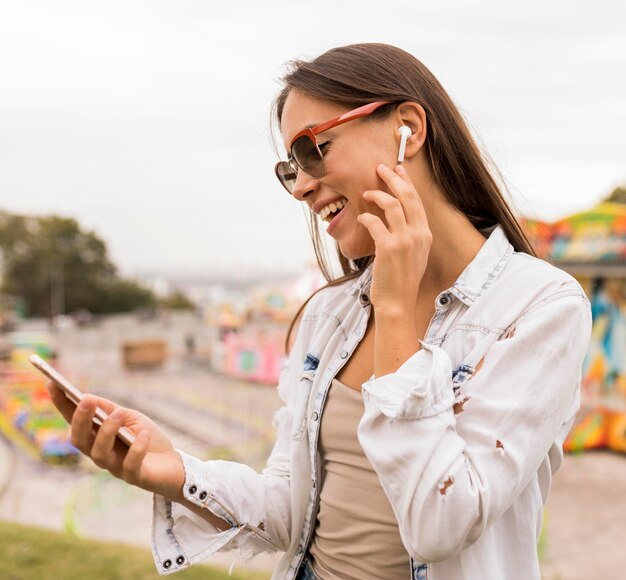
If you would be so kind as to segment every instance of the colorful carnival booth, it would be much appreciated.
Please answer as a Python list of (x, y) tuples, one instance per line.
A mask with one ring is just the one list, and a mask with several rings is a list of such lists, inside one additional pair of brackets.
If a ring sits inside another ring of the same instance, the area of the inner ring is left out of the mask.
[(46, 379), (30, 365), (27, 359), (28, 355), (35, 353), (46, 360), (54, 361), (55, 355), (50, 338), (44, 333), (15, 332), (5, 336), (4, 352), (5, 356), (0, 366), (0, 429), (5, 436), (32, 454), (47, 461), (56, 463), (76, 460), (78, 452), (71, 444), (69, 426), (53, 406), (46, 388)]
[(209, 318), (211, 323), (218, 329), (218, 338), (212, 350), (211, 361), (214, 370), (239, 379), (276, 386), (285, 356), (284, 344), (289, 324), (301, 304), (316, 290), (326, 282), (316, 264), (310, 264), (300, 275), (280, 285), (265, 285), (257, 287), (251, 292), (246, 307), (238, 309), (235, 305), (226, 303), (218, 304)]
[(581, 410), (578, 415), (577, 422), (565, 444), (566, 450), (573, 451), (603, 447), (626, 453), (626, 205), (604, 202), (589, 210), (572, 215), (550, 224), (533, 220), (523, 220), (525, 228), (539, 256), (568, 272), (578, 280), (591, 302), (593, 321), (591, 342), (583, 365)]

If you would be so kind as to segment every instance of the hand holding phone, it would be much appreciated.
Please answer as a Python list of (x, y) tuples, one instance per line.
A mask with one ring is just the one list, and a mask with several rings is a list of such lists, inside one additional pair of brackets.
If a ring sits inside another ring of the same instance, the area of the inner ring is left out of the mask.
[[(36, 368), (56, 384), (64, 393), (66, 397), (76, 405), (78, 405), (83, 397), (83, 393), (59, 372), (38, 356), (34, 354), (29, 356), (29, 362)], [(128, 446), (132, 445), (136, 439), (132, 432), (125, 427), (121, 426), (116, 436), (118, 439)], [(93, 423), (99, 428), (109, 415), (101, 408), (97, 408), (94, 416)]]
[[(136, 410), (121, 407), (106, 399), (82, 393), (55, 369), (34, 354), (29, 361), (52, 381), (50, 391), (53, 403), (72, 427), (72, 437), (80, 451), (92, 459), (97, 466), (107, 470), (114, 476), (148, 491), (162, 495), (174, 501), (181, 501), (185, 473), (181, 458), (167, 435), (150, 419)], [(116, 440), (122, 441), (124, 445), (115, 445)], [(121, 417), (116, 418), (115, 413), (121, 411)], [(98, 427), (93, 434), (93, 424)]]

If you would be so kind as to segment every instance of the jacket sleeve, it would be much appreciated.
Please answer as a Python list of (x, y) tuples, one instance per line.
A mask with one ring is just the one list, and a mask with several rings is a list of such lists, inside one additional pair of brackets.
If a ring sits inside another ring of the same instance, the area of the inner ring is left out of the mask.
[(279, 380), (278, 391), (284, 405), (275, 414), (276, 441), (264, 470), (260, 473), (241, 463), (217, 460), (203, 461), (179, 450), (185, 469), (184, 495), (187, 500), (210, 511), (230, 524), (230, 529), (220, 531), (203, 518), (185, 507), (158, 495), (153, 496), (152, 552), (159, 574), (173, 573), (202, 560), (219, 550), (238, 550), (250, 558), (262, 552), (283, 551), (289, 546), (291, 521), (290, 485), (291, 457), (291, 429), (293, 417), (290, 401), (291, 386), (297, 383), (304, 358), (302, 333), (298, 331), (295, 342)]
[(359, 440), (378, 476), (395, 513), (404, 545), (416, 560), (424, 562), (440, 561), (453, 557), (477, 540), (490, 524), (504, 513), (528, 484), (553, 445), (561, 445), (579, 406), (581, 368), (591, 335), (591, 312), (588, 299), (579, 291), (568, 290), (549, 297), (527, 311), (495, 342), (454, 399), (450, 358), (442, 348), (421, 342), (422, 347), (394, 373), (371, 379), (363, 385), (365, 411), (358, 429)]

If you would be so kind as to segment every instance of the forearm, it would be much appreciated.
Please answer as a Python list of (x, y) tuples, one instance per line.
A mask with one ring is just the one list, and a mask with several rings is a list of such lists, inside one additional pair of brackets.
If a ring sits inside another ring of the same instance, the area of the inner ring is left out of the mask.
[(406, 361), (421, 348), (415, 322), (415, 317), (405, 312), (398, 311), (394, 312), (381, 310), (375, 312), (374, 374), (378, 377), (395, 372)]

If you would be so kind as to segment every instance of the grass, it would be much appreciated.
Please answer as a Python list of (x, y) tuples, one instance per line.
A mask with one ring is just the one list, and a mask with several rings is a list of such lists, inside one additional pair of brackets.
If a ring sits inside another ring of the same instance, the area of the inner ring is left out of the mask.
[[(69, 534), (23, 526), (9, 522), (0, 522), (0, 577), (4, 580), (40, 580), (44, 579), (63, 580), (108, 579), (115, 580), (144, 580), (161, 578), (156, 571), (151, 554), (148, 550), (125, 545), (77, 538)], [(196, 565), (172, 576), (173, 580), (268, 580), (269, 574), (247, 571), (235, 572), (230, 577), (226, 570), (203, 565)]]

